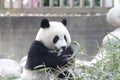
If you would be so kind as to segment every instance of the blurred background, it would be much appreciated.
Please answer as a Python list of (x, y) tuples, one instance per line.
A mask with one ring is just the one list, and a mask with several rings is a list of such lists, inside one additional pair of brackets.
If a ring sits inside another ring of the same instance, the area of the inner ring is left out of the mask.
[[(24, 56), (27, 55), (28, 50), (32, 42), (35, 38), (38, 30), (39, 30), (40, 26), (40, 22), (43, 18), (47, 18), (50, 20), (60, 21), (64, 18), (66, 18), (68, 22), (68, 23), (67, 27), (70, 32), (72, 40), (75, 41), (79, 42), (83, 50), (86, 54), (85, 58), (88, 60), (90, 60), (97, 54), (98, 50), (101, 46), (102, 42), (102, 40), (106, 34), (115, 29), (116, 28), (112, 26), (107, 23), (106, 18), (106, 14), (110, 8), (114, 7), (115, 6), (119, 6), (120, 4), (120, 0), (0, 0), (0, 58), (10, 58), (14, 59), (18, 61)], [(80, 54), (79, 57), (81, 57)]]

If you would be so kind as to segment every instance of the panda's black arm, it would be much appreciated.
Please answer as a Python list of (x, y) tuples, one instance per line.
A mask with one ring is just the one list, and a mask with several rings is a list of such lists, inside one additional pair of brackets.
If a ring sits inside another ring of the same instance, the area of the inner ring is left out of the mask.
[(45, 64), (47, 68), (48, 67), (56, 68), (58, 66), (62, 66), (66, 64), (67, 64), (68, 60), (67, 62), (67, 59), (61, 56), (57, 56), (56, 53), (52, 52), (50, 52), (48, 48), (44, 46), (44, 44), (38, 41), (34, 41), (29, 50), (28, 55), (27, 61), (26, 64), (26, 68), (32, 70), (34, 70), (35, 67), (40, 65)]
[(60, 67), (65, 65), (65, 63), (66, 65), (68, 61), (67, 58), (61, 56), (57, 56), (57, 55), (51, 52), (47, 52), (49, 53), (46, 53), (46, 55), (42, 57), (42, 61), (44, 61), (46, 66), (46, 67), (50, 67), (55, 68), (58, 66)]
[(61, 56), (54, 55), (54, 53), (43, 51), (42, 50), (42, 54), (36, 55), (35, 57), (35, 55), (30, 57), (28, 54), (27, 65), (26, 67), (29, 69), (34, 70), (35, 67), (40, 65), (45, 64), (46, 67), (57, 68), (58, 65), (60, 67), (65, 65), (65, 63), (66, 65), (68, 61), (67, 58), (65, 58)]

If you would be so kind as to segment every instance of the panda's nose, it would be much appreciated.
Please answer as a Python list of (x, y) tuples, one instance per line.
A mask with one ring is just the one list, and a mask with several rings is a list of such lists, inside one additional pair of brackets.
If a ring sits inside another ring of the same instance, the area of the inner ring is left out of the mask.
[(60, 48), (64, 49), (62, 50), (65, 50), (67, 48), (64, 46)]

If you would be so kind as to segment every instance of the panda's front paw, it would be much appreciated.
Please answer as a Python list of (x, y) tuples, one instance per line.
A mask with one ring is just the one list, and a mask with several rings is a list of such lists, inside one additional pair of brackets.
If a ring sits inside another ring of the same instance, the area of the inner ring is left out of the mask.
[(70, 59), (66, 57), (65, 56), (63, 60), (68, 63), (70, 60)]
[(72, 55), (73, 53), (74, 52), (72, 47), (70, 46), (68, 47), (64, 50), (62, 51), (61, 55)]
[(69, 59), (65, 57), (61, 57), (63, 58), (61, 62), (61, 65), (59, 66), (63, 66), (67, 64), (68, 64), (69, 60)]
[(68, 46), (66, 50), (69, 54), (73, 54), (74, 50), (73, 50), (72, 46), (69, 46), (69, 48)]

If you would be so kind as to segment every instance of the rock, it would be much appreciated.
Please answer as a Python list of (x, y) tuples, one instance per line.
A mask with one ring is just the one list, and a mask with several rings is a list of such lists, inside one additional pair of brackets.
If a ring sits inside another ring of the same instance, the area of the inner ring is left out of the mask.
[(111, 32), (107, 35), (104, 37), (103, 42), (103, 46), (107, 48), (110, 48), (119, 44), (120, 44), (120, 28), (117, 28), (117, 29), (112, 32)]
[[(21, 70), (20, 66), (16, 61), (9, 59), (0, 59), (0, 77), (1, 75), (3, 79), (4, 80), (5, 78), (12, 79), (19, 78), (21, 75)], [(0, 80), (2, 80), (1, 77), (0, 78)]]
[(21, 77), (21, 73), (16, 71), (4, 69), (0, 72), (1, 73), (3, 77), (10, 79), (14, 79), (19, 78)]
[(26, 63), (27, 57), (28, 56), (24, 56), (20, 61), (20, 65), (23, 69), (24, 68)]
[[(104, 47), (113, 49), (114, 46), (114, 49), (116, 45), (117, 47), (120, 42), (120, 28), (117, 28), (117, 29), (111, 32), (107, 35), (104, 37), (103, 41), (103, 45)], [(115, 6), (117, 7), (114, 7), (108, 11), (106, 18), (108, 23), (114, 26), (116, 26), (120, 27), (120, 6)]]
[(114, 7), (108, 11), (106, 18), (109, 24), (111, 24), (111, 25), (120, 27), (120, 6), (115, 6), (117, 7)]

